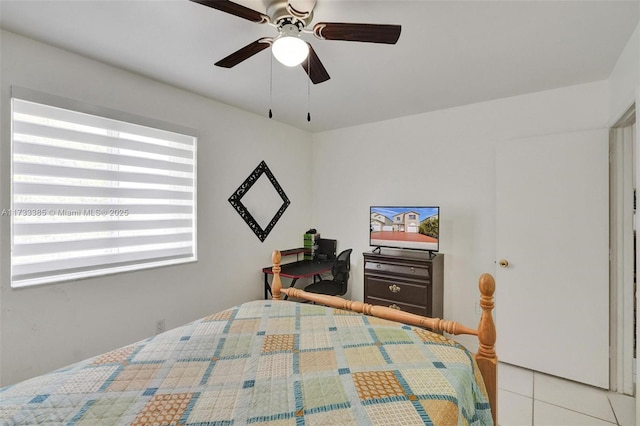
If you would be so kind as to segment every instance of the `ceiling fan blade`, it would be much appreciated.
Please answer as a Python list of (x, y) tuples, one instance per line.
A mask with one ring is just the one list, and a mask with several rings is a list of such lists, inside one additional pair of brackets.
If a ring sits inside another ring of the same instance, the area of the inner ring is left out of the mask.
[(322, 22), (314, 25), (313, 31), (315, 36), (320, 39), (335, 40), (392, 44), (396, 44), (401, 32), (401, 25), (375, 24), (336, 23), (328, 23)]
[(264, 14), (236, 3), (226, 0), (190, 0), (192, 1), (236, 16), (257, 23), (264, 23), (269, 22), (269, 17)]
[(220, 67), (231, 68), (235, 66), (254, 55), (271, 46), (273, 39), (268, 37), (264, 37), (249, 44), (226, 57), (215, 63), (215, 65)]
[(308, 60), (302, 62), (302, 66), (306, 72), (313, 83), (316, 84), (321, 83), (330, 79), (330, 77), (328, 73), (317, 55), (315, 51), (309, 43), (307, 43), (309, 46), (309, 53)]

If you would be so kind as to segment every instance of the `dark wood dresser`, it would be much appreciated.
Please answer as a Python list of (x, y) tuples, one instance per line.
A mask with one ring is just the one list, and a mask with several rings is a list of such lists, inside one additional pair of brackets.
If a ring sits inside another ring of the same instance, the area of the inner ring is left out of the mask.
[(364, 291), (365, 303), (385, 306), (425, 316), (442, 318), (443, 312), (443, 265), (444, 255), (440, 253), (431, 258), (427, 252), (408, 252), (400, 254), (385, 254), (369, 252), (364, 252)]

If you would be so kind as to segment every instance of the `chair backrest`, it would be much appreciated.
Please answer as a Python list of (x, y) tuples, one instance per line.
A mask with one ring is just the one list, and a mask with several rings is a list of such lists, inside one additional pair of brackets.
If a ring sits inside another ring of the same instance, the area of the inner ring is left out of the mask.
[(341, 291), (340, 295), (346, 294), (350, 271), (350, 256), (353, 249), (348, 249), (341, 252), (336, 258), (333, 264), (332, 269), (333, 281), (340, 283), (341, 287)]

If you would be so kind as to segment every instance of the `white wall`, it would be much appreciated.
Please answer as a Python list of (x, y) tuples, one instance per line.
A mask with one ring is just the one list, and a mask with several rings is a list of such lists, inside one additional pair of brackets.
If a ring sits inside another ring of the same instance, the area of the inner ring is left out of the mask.
[[(338, 238), (338, 250), (354, 248), (350, 294), (353, 299), (363, 300), (363, 252), (371, 249), (368, 245), (369, 221), (369, 205), (441, 205), (441, 238), (440, 247), (445, 256), (444, 317), (475, 326), (478, 319), (474, 305), (478, 299), (477, 280), (482, 272), (495, 273), (495, 142), (538, 135), (606, 127), (609, 101), (607, 85), (604, 81), (459, 107), (313, 135), (313, 223), (323, 235)], [(473, 339), (458, 339), (473, 349), (477, 346)], [(418, 182), (414, 187), (407, 187), (405, 182)]]
[[(0, 208), (9, 208), (10, 139), (9, 112), (10, 86), (15, 85), (196, 129), (199, 133), (198, 150), (198, 263), (123, 274), (74, 282), (17, 289), (10, 289), (9, 217), (0, 217), (0, 328), (1, 384), (6, 385), (153, 335), (157, 319), (166, 319), (167, 329), (242, 302), (263, 297), (261, 266), (270, 265), (272, 249), (301, 246), (303, 232), (309, 228), (311, 176), (307, 166), (311, 156), (311, 136), (307, 133), (113, 67), (6, 32), (1, 32), (0, 128)], [(290, 206), (265, 242), (261, 243), (226, 200), (262, 160), (266, 162), (291, 200)]]

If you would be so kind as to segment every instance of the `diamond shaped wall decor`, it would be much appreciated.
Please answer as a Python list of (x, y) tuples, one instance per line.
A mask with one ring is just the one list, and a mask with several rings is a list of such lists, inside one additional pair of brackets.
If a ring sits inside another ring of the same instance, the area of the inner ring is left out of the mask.
[[(231, 196), (228, 200), (238, 213), (263, 243), (284, 212), (290, 204), (290, 201), (286, 195), (273, 174), (268, 167), (265, 161), (262, 161), (256, 168), (245, 180)], [(245, 205), (241, 201), (243, 197), (263, 174), (267, 177), (282, 200), (282, 204), (264, 230), (247, 209)]]

